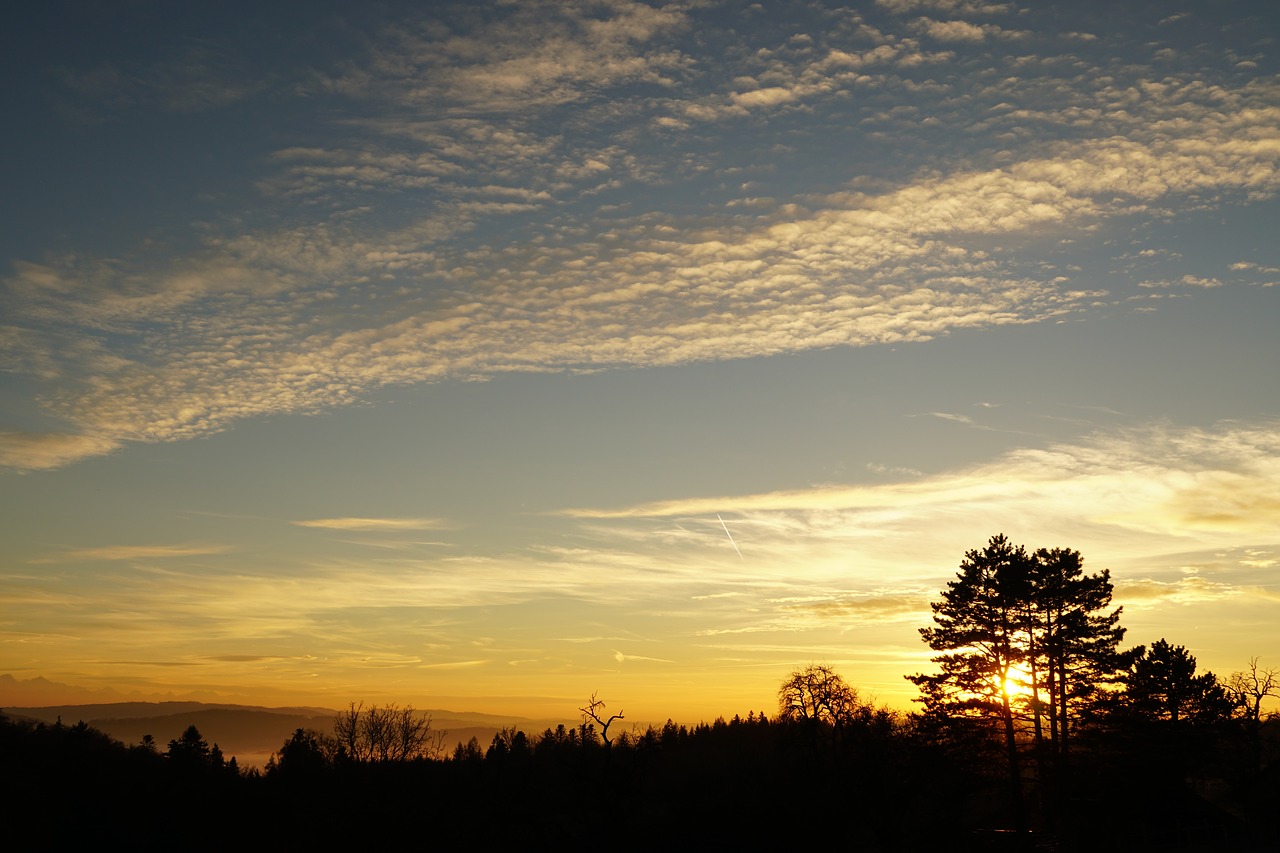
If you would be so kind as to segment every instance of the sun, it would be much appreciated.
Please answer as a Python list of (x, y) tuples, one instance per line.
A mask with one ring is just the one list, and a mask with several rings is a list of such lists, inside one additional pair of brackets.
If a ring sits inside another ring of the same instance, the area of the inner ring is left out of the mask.
[(1002, 693), (1011, 700), (1015, 700), (1030, 697), (1032, 693), (1031, 684), (1031, 673), (1023, 664), (1015, 664), (1009, 668), (1002, 685)]

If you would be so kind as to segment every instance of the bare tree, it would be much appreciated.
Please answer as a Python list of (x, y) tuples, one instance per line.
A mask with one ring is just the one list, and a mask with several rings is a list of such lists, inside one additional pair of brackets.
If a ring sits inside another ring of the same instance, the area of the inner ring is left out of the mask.
[(346, 758), (358, 762), (368, 760), (368, 756), (362, 754), (364, 743), (364, 739), (362, 735), (361, 722), (363, 710), (363, 702), (359, 703), (351, 702), (348, 709), (337, 714), (334, 721), (334, 735), (339, 745), (340, 753), (345, 754)]
[(583, 716), (584, 726), (590, 719), (601, 727), (601, 734), (606, 748), (611, 747), (611, 741), (608, 735), (608, 728), (616, 720), (625, 719), (622, 711), (603, 719), (601, 715), (606, 709), (606, 702), (597, 698), (597, 693), (593, 692), (589, 701), (586, 706), (579, 709)]
[(362, 733), (370, 760), (384, 762), (392, 759), (396, 742), (395, 724), (396, 720), (396, 709), (393, 704), (382, 708), (374, 705), (366, 710), (362, 721)]
[(780, 716), (784, 719), (830, 724), (838, 730), (855, 718), (863, 706), (860, 702), (857, 690), (849, 685), (828, 665), (811, 665), (793, 672), (780, 686), (778, 695)]
[[(1248, 670), (1233, 672), (1228, 678), (1225, 685), (1228, 694), (1242, 716), (1249, 774), (1255, 777), (1261, 772), (1265, 762), (1263, 744), (1261, 736), (1262, 722), (1262, 707), (1264, 700), (1280, 698), (1280, 669), (1260, 667), (1258, 657), (1249, 659)], [(1268, 720), (1280, 717), (1280, 713), (1272, 712), (1267, 715)]]
[(347, 710), (338, 713), (334, 722), (334, 735), (341, 749), (352, 760), (359, 762), (409, 761), (420, 758), (436, 760), (443, 754), (443, 742), (446, 732), (432, 730), (430, 717), (415, 711), (411, 705), (401, 708), (393, 703), (383, 706), (373, 705), (369, 707), (352, 702)]
[[(1280, 698), (1280, 669), (1272, 668), (1260, 668), (1258, 657), (1252, 657), (1249, 662), (1247, 671), (1238, 671), (1231, 674), (1227, 680), (1226, 687), (1231, 696), (1254, 724), (1261, 723), (1263, 701), (1268, 698)], [(1277, 713), (1272, 712), (1271, 717)]]

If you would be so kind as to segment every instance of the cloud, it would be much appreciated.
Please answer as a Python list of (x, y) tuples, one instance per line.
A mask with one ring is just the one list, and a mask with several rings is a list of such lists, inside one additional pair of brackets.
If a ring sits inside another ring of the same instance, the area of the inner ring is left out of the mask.
[(217, 655), (209, 656), (210, 660), (229, 663), (252, 663), (285, 659), (281, 656), (275, 655), (226, 654), (228, 655)]
[(617, 662), (622, 663), (633, 661), (642, 661), (668, 663), (674, 662), (666, 659), (636, 655), (626, 654), (618, 650), (613, 650), (613, 657)]
[(1184, 286), (1206, 288), (1215, 288), (1223, 286), (1223, 282), (1216, 278), (1205, 278), (1187, 274), (1176, 282), (1168, 281), (1145, 281), (1139, 282), (1139, 287), (1150, 288), (1166, 288), (1176, 286)]
[(111, 561), (149, 559), (166, 559), (223, 554), (233, 550), (227, 546), (195, 545), (148, 545), (146, 546), (109, 546), (71, 550), (64, 553), (58, 560), (100, 560)]
[[(138, 442), (176, 441), (216, 433), (245, 418), (344, 407), (388, 385), (488, 378), (504, 373), (664, 366), (828, 348), (925, 341), (961, 330), (1041, 322), (1090, 313), (1114, 297), (1019, 251), (1048, 241), (1079, 239), (1134, 214), (1173, 215), (1185, 205), (1217, 206), (1273, 197), (1280, 184), (1280, 117), (1274, 81), (1223, 82), (1146, 74), (1139, 64), (1121, 74), (1072, 55), (1067, 72), (1042, 57), (998, 56), (1004, 72), (963, 92), (911, 71), (928, 58), (914, 39), (836, 15), (803, 40), (769, 34), (766, 45), (726, 35), (725, 69), (705, 67), (675, 46), (698, 21), (698, 10), (621, 2), (599, 7), (579, 3), (509, 4), (479, 24), (417, 19), (370, 37), (368, 53), (318, 77), (310, 96), (336, 98), (353, 109), (340, 124), (350, 136), (279, 149), (260, 183), (275, 211), (313, 211), (273, 228), (253, 228), (245, 215), (201, 228), (202, 244), (184, 255), (108, 258), (73, 252), (17, 263), (4, 281), (6, 323), (0, 347), (12, 368), (43, 383), (39, 404), (69, 425), (64, 436), (9, 433), (0, 439), (0, 464), (24, 470), (49, 469)], [(1000, 156), (977, 152), (925, 163), (847, 187), (855, 169), (762, 208), (750, 179), (766, 177), (766, 162), (727, 183), (729, 164), (706, 150), (788, 110), (809, 111), (867, 141), (908, 145), (936, 122), (972, 121), (975, 139), (999, 141)], [(696, 187), (679, 217), (666, 204), (599, 198), (616, 187)], [(1005, 13), (1004, 3), (885, 1), (890, 11), (959, 15)], [(724, 122), (686, 136), (645, 137), (663, 117)], [(926, 23), (973, 35), (978, 24), (922, 18)], [(1187, 274), (1180, 286), (1211, 287), (1220, 280)]]
[(20, 471), (29, 471), (55, 469), (81, 460), (110, 453), (120, 448), (120, 442), (109, 438), (82, 434), (11, 432), (0, 432), (0, 468), (8, 468)]
[(1280, 267), (1265, 267), (1252, 262), (1235, 262), (1228, 267), (1233, 271), (1258, 271), (1268, 273), (1280, 273)]
[(421, 668), (428, 669), (442, 669), (446, 670), (467, 669), (484, 666), (492, 662), (487, 659), (469, 659), (434, 663), (428, 663), (420, 664)]
[[(687, 591), (700, 605), (691, 634), (739, 641), (749, 636), (861, 630), (893, 631), (928, 622), (928, 604), (955, 570), (964, 552), (999, 531), (1030, 547), (1069, 547), (1082, 551), (1093, 571), (1110, 567), (1117, 588), (1116, 601), (1150, 615), (1163, 607), (1261, 599), (1252, 591), (1265, 585), (1280, 528), (1280, 443), (1275, 423), (1223, 423), (1209, 429), (1177, 429), (1164, 425), (1096, 433), (1086, 441), (1012, 450), (980, 466), (910, 478), (906, 482), (832, 485), (776, 492), (683, 498), (615, 508), (575, 508), (562, 514), (578, 521), (580, 548), (560, 553), (565, 576), (607, 575), (617, 581), (610, 595), (629, 587), (637, 602), (647, 600), (656, 588)], [(732, 520), (748, 560), (736, 561), (716, 522), (717, 512)]]
[(53, 69), (53, 76), (59, 85), (56, 107), (64, 117), (91, 124), (118, 119), (127, 114), (152, 109), (181, 114), (199, 113), (219, 109), (251, 97), (267, 89), (269, 75), (249, 67), (247, 59), (230, 46), (206, 38), (167, 46), (166, 55), (148, 63), (131, 60), (99, 62), (90, 67), (61, 66)]
[(393, 29), (365, 61), (340, 76), (329, 76), (324, 86), (349, 94), (380, 97), (456, 115), (517, 112), (579, 100), (602, 88), (628, 82), (667, 83), (669, 74), (682, 68), (686, 60), (676, 49), (644, 50), (640, 47), (661, 33), (685, 26), (685, 16), (678, 8), (657, 8), (624, 0), (607, 5), (599, 17), (587, 3), (528, 2), (495, 9), (487, 22), (473, 30), (442, 33), (439, 23), (427, 20)]
[(938, 412), (928, 412), (928, 416), (951, 421), (967, 425), (974, 425), (973, 419), (969, 416), (961, 414)]
[[(1159, 425), (1095, 433), (1089, 440), (1015, 449), (980, 465), (891, 482), (831, 485), (789, 491), (686, 498), (619, 508), (590, 508), (565, 511), (567, 530), (545, 529), (518, 547), (479, 545), (459, 556), (309, 557), (255, 568), (253, 561), (193, 560), (225, 550), (202, 544), (103, 547), (72, 552), (27, 577), (7, 576), (2, 595), (44, 630), (40, 648), (98, 644), (103, 660), (146, 661), (158, 630), (168, 638), (165, 661), (242, 664), (274, 647), (273, 672), (330, 671), (477, 667), (544, 654), (503, 649), (482, 660), (457, 639), (474, 623), (513, 625), (513, 613), (564, 614), (579, 606), (591, 615), (558, 639), (571, 653), (603, 642), (620, 663), (680, 661), (657, 639), (645, 657), (614, 648), (660, 624), (668, 636), (714, 638), (718, 648), (740, 651), (757, 639), (788, 663), (812, 646), (827, 654), (837, 636), (909, 643), (966, 549), (1001, 531), (1028, 545), (1080, 548), (1091, 571), (1109, 566), (1117, 587), (1117, 602), (1144, 614), (1174, 607), (1270, 600), (1268, 575), (1280, 546), (1280, 430), (1275, 423), (1224, 422), (1202, 430)], [(58, 565), (73, 559), (142, 562), (126, 573), (108, 568), (91, 573)], [(738, 561), (714, 516), (724, 513), (750, 558)], [(609, 624), (636, 626), (620, 635), (598, 632)]]
[(904, 466), (889, 466), (882, 463), (868, 462), (865, 466), (866, 471), (876, 474), (883, 474), (906, 475), (914, 477), (924, 476), (922, 470)]
[(822, 622), (844, 622), (864, 625), (869, 623), (906, 621), (918, 624), (927, 621), (930, 610), (929, 603), (937, 590), (919, 589), (913, 591), (883, 590), (864, 593), (814, 597), (795, 601), (782, 602), (782, 610), (805, 615)]
[(735, 104), (746, 107), (767, 106), (774, 106), (795, 100), (798, 96), (793, 90), (783, 87), (770, 87), (739, 93), (730, 94), (730, 100)]
[(358, 517), (333, 518), (305, 520), (290, 522), (297, 526), (347, 531), (369, 531), (386, 532), (448, 529), (452, 526), (447, 520), (439, 518), (380, 518)]
[(876, 0), (876, 4), (896, 14), (904, 14), (921, 10), (960, 15), (987, 15), (1012, 13), (1017, 7), (1011, 3), (993, 3), (986, 0)]
[(925, 16), (912, 22), (912, 29), (935, 40), (945, 42), (967, 42), (974, 43), (983, 41), (988, 38), (1018, 38), (1025, 37), (1025, 33), (1007, 30), (992, 24), (977, 25), (961, 20), (938, 21)]
[(1169, 582), (1160, 581), (1147, 578), (1123, 580), (1117, 584), (1117, 596), (1123, 601), (1146, 607), (1159, 603), (1177, 604), (1182, 605), (1241, 596), (1246, 592), (1235, 585), (1212, 581), (1196, 575)]
[(793, 539), (798, 535), (856, 542), (870, 536), (877, 540), (911, 530), (984, 529), (983, 518), (1005, 519), (1065, 540), (1084, 534), (1109, 541), (1121, 534), (1140, 549), (1194, 543), (1205, 548), (1238, 544), (1241, 535), (1266, 538), (1280, 528), (1280, 436), (1274, 424), (1246, 425), (1227, 422), (1211, 430), (1155, 427), (1095, 435), (1091, 442), (1014, 450), (990, 463), (975, 468), (887, 484), (832, 486), (754, 494), (678, 499), (626, 507), (567, 509), (563, 514), (573, 518), (624, 519), (693, 518), (735, 513), (740, 517), (739, 529), (756, 537), (754, 548), (770, 550), (778, 537)]

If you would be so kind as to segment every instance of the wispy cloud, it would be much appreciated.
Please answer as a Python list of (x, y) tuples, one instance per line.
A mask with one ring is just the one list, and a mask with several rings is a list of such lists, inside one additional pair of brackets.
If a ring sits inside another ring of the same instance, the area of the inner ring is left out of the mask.
[(913, 591), (891, 590), (872, 591), (867, 593), (811, 597), (781, 603), (784, 611), (812, 616), (824, 622), (852, 621), (861, 624), (907, 620), (916, 623), (923, 621), (921, 617), (929, 612), (929, 602), (936, 594), (936, 590), (918, 589)]
[(626, 654), (618, 650), (613, 650), (613, 657), (619, 663), (623, 663), (633, 661), (640, 661), (664, 663), (672, 663), (671, 660), (640, 655)]
[[(1280, 546), (1280, 438), (1275, 424), (1226, 423), (1207, 430), (1158, 426), (1097, 433), (1087, 441), (1013, 450), (983, 465), (894, 482), (682, 499), (627, 507), (568, 510), (569, 530), (541, 530), (527, 546), (509, 550), (476, 546), (457, 556), (406, 554), (372, 560), (310, 557), (269, 569), (200, 559), (226, 550), (210, 545), (118, 546), (69, 551), (49, 566), (81, 560), (137, 561), (140, 567), (90, 576), (60, 567), (3, 579), (3, 596), (48, 629), (16, 640), (59, 650), (88, 640), (100, 644), (104, 659), (154, 661), (150, 650), (158, 631), (167, 638), (165, 661), (216, 666), (263, 666), (299, 679), (322, 665), (328, 672), (466, 670), (509, 660), (543, 658), (547, 651), (494, 650), (479, 659), (465, 637), (502, 635), (517, 613), (530, 620), (550, 602), (589, 609), (592, 617), (547, 640), (574, 660), (612, 654), (616, 663), (686, 665), (672, 647), (672, 633), (716, 644), (684, 648), (686, 656), (747, 653), (756, 646), (772, 648), (784, 663), (850, 632), (909, 643), (928, 618), (928, 603), (953, 573), (962, 553), (1000, 530), (1026, 545), (1079, 547), (1093, 569), (1111, 567), (1120, 603), (1139, 616), (1161, 608), (1269, 601), (1267, 574)], [(752, 560), (737, 560), (714, 517), (728, 512)], [(636, 643), (641, 631), (598, 631), (624, 613), (625, 624), (654, 630), (638, 654), (619, 643)], [(918, 665), (905, 651), (884, 666)]]
[(967, 425), (975, 425), (972, 417), (963, 414), (940, 412), (930, 412), (926, 414), (931, 417), (950, 421)]
[(381, 518), (359, 517), (341, 517), (295, 521), (291, 523), (302, 527), (349, 531), (369, 531), (382, 532), (450, 529), (453, 525), (446, 519), (438, 518)]
[(79, 560), (103, 560), (107, 561), (169, 559), (225, 554), (232, 550), (231, 546), (213, 545), (143, 545), (139, 546), (108, 546), (70, 550), (55, 558), (50, 558), (44, 561)]
[(110, 453), (120, 447), (120, 442), (110, 438), (78, 434), (18, 432), (0, 432), (0, 467), (26, 471), (54, 469), (85, 459)]
[(905, 475), (915, 477), (923, 476), (923, 472), (918, 469), (901, 466), (889, 466), (882, 463), (870, 462), (865, 464), (865, 469), (870, 472), (876, 474), (899, 475)]
[(1214, 581), (1198, 576), (1191, 576), (1172, 581), (1160, 581), (1146, 578), (1121, 580), (1117, 586), (1117, 594), (1125, 601), (1145, 606), (1157, 603), (1187, 604), (1242, 596), (1246, 591), (1235, 585)]
[(422, 668), (427, 669), (446, 670), (467, 669), (484, 666), (491, 662), (487, 659), (470, 659), (466, 660), (461, 660), (422, 664)]
[(820, 487), (758, 494), (686, 498), (618, 508), (566, 509), (567, 517), (624, 520), (680, 518), (712, 518), (718, 512), (738, 514), (739, 529), (752, 533), (752, 549), (775, 555), (791, 550), (804, 560), (823, 565), (837, 558), (834, 548), (861, 555), (867, 568), (892, 569), (904, 578), (902, 563), (916, 563), (919, 552), (911, 540), (921, 528), (932, 530), (931, 541), (963, 543), (995, 520), (1000, 528), (1033, 533), (1037, 545), (1064, 542), (1100, 544), (1116, 562), (1179, 551), (1239, 545), (1242, 535), (1264, 544), (1280, 526), (1280, 439), (1274, 426), (1225, 423), (1212, 430), (1157, 427), (1096, 434), (1090, 442), (1015, 450), (984, 466), (895, 483)]
[(121, 62), (104, 61), (85, 67), (62, 66), (55, 69), (54, 77), (59, 85), (56, 104), (61, 114), (74, 120), (94, 124), (115, 120), (142, 110), (155, 109), (176, 113), (197, 113), (225, 107), (266, 90), (269, 84), (251, 68), (247, 58), (232, 46), (205, 38), (201, 40), (187, 40), (168, 45), (167, 55), (147, 63), (128, 60)]

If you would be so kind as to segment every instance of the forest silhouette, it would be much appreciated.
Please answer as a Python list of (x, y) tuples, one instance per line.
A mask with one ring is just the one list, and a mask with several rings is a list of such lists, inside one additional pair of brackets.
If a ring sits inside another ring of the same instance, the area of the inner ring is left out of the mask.
[(83, 723), (38, 723), (0, 715), (0, 745), (11, 826), (27, 826), (35, 849), (123, 843), (134, 849), (285, 849), (399, 843), (457, 848), (654, 849), (752, 849), (817, 845), (869, 851), (958, 850), (1276, 850), (1275, 818), (1280, 802), (1280, 715), (1263, 707), (1280, 696), (1280, 672), (1254, 660), (1225, 679), (1199, 669), (1188, 649), (1163, 639), (1127, 649), (1108, 571), (1087, 575), (1080, 553), (1066, 549), (1027, 550), (995, 535), (983, 548), (967, 552), (956, 576), (933, 604), (933, 624), (920, 629), (936, 670), (908, 676), (921, 690), (920, 709), (906, 714), (878, 705), (825, 663), (798, 667), (782, 679), (771, 709), (690, 725), (632, 726), (593, 692), (578, 710), (582, 722), (530, 733), (506, 727), (484, 745), (474, 737), (450, 750), (430, 718), (408, 706), (351, 704), (324, 730), (298, 728), (262, 768), (242, 768), (192, 725), (165, 746), (148, 737), (129, 746)]

